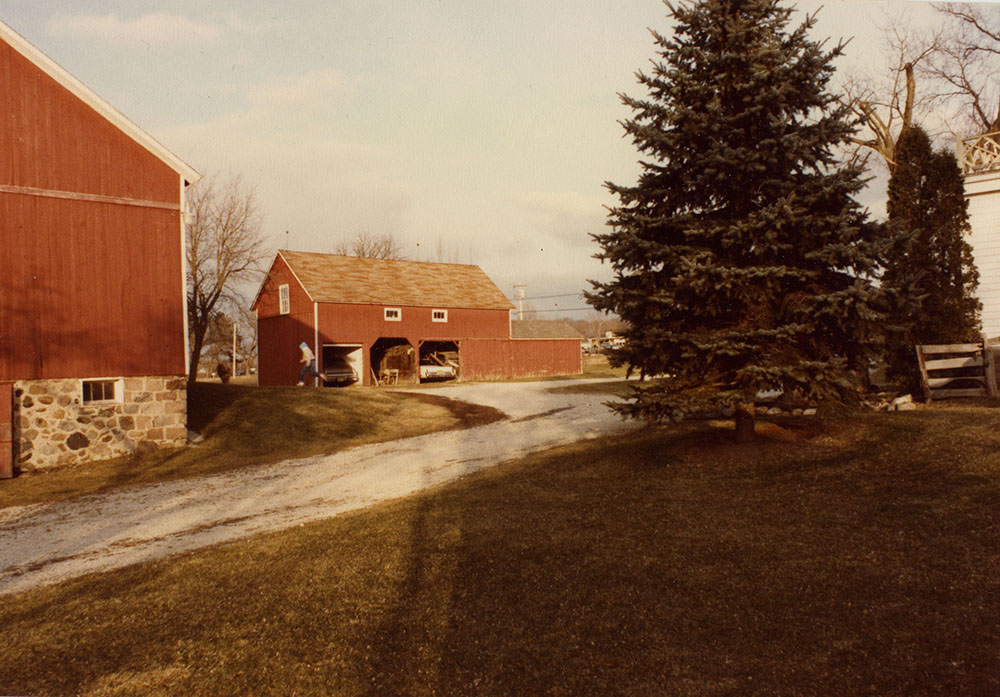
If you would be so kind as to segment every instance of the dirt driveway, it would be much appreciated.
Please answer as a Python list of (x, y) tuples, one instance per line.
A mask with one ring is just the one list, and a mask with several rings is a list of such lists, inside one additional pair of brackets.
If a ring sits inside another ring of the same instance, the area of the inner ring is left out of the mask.
[(335, 515), (387, 499), (399, 497), (538, 450), (633, 428), (605, 408), (606, 395), (555, 393), (551, 389), (585, 381), (453, 385), (421, 391), (492, 406), (506, 413), (509, 418), (484, 426), (359, 447), (326, 456), (295, 460), (213, 476), (128, 489), (61, 502), (0, 509), (0, 593), (12, 593), (98, 571), (102, 571)]

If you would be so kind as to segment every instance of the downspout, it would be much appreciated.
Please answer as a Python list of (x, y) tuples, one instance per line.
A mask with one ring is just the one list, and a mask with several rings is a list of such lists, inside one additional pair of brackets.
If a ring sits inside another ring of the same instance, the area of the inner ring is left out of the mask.
[[(318, 316), (318, 303), (314, 301), (314, 351), (317, 373), (319, 368), (321, 355), (319, 347)], [(318, 377), (314, 377), (315, 386), (320, 386)]]
[(180, 211), (181, 265), (181, 280), (183, 316), (182, 321), (184, 341), (184, 353), (185, 379), (190, 378), (190, 349), (189, 322), (187, 294), (187, 268), (186, 249), (187, 227), (191, 222), (192, 214), (187, 210), (186, 182), (182, 175), (180, 179)]

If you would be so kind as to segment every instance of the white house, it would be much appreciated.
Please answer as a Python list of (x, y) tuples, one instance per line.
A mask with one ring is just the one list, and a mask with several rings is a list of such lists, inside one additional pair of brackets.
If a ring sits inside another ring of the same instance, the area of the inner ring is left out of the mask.
[(970, 242), (980, 277), (978, 295), (983, 307), (982, 312), (983, 334), (988, 338), (1000, 338), (1000, 133), (991, 133), (960, 140), (958, 144), (958, 160), (964, 176), (965, 194), (969, 204), (969, 217), (971, 228)]

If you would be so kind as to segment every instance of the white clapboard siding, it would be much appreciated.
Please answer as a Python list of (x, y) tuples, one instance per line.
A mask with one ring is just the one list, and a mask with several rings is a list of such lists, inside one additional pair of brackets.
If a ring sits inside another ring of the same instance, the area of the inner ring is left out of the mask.
[(965, 191), (968, 202), (971, 233), (969, 240), (973, 250), (974, 259), (980, 275), (978, 295), (983, 307), (982, 313), (983, 335), (989, 338), (1000, 337), (1000, 170), (965, 175)]

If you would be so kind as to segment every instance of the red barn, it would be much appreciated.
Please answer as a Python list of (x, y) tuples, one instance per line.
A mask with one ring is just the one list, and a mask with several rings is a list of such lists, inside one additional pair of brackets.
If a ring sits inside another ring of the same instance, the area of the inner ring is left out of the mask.
[(295, 385), (299, 376), (300, 343), (305, 342), (317, 357), (318, 370), (335, 383), (338, 369), (352, 370), (357, 381), (368, 386), (376, 380), (405, 383), (453, 376), (465, 380), (582, 373), (580, 340), (552, 339), (511, 339), (510, 302), (478, 266), (363, 258), (279, 250), (254, 303), (258, 319), (260, 385)]
[(0, 217), (0, 460), (0, 472), (9, 474), (11, 461), (27, 469), (123, 454), (143, 443), (182, 444), (186, 438), (186, 312), (183, 223), (184, 187), (201, 176), (10, 28), (0, 22)]

